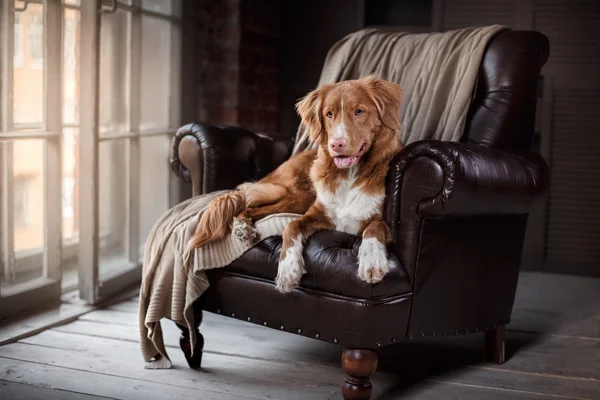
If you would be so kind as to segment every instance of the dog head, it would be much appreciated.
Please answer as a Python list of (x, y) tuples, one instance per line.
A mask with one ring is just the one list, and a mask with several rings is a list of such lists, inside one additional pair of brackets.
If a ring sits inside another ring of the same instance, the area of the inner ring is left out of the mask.
[(308, 129), (310, 140), (318, 143), (322, 150), (327, 152), (338, 168), (349, 168), (359, 163), (361, 157), (370, 151), (376, 142), (381, 143), (396, 139), (396, 132), (400, 130), (400, 123), (399, 116), (402, 97), (402, 90), (400, 86), (389, 81), (373, 76), (369, 76), (364, 78), (325, 85), (311, 92), (297, 103), (297, 110), (303, 122)]

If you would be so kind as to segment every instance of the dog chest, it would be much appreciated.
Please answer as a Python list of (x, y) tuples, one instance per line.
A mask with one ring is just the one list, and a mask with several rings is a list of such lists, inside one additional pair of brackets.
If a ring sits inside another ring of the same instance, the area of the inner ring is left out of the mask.
[(384, 199), (384, 194), (379, 195), (367, 194), (362, 191), (360, 187), (353, 187), (354, 179), (344, 179), (339, 182), (334, 193), (316, 184), (318, 198), (325, 208), (327, 214), (332, 220), (336, 227), (336, 230), (352, 234), (359, 234), (362, 223), (370, 218), (374, 215), (381, 212)]

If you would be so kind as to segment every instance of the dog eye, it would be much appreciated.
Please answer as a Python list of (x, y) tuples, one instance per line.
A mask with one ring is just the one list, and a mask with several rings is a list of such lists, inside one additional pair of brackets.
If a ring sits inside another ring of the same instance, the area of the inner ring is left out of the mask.
[(355, 111), (355, 115), (360, 115), (364, 113), (364, 111), (360, 109), (358, 109)]
[(326, 115), (328, 118), (332, 118), (333, 116), (333, 115), (332, 111), (330, 111), (326, 113)]

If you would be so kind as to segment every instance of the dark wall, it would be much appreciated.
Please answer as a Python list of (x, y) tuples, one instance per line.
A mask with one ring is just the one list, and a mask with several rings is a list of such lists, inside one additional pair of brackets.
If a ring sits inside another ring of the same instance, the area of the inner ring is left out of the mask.
[(279, 118), (281, 131), (291, 136), (295, 135), (299, 122), (294, 106), (297, 100), (316, 87), (325, 58), (330, 47), (338, 40), (347, 34), (362, 28), (364, 24), (364, 0), (329, 0), (325, 1), (307, 0), (289, 0), (282, 3), (282, 19), (280, 69), (280, 107)]

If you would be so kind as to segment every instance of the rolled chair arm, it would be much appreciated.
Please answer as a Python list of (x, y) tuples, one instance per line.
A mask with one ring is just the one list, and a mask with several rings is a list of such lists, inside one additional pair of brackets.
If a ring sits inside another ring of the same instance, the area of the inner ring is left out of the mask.
[(197, 123), (192, 123), (181, 127), (174, 135), (171, 148), (171, 167), (177, 176), (187, 182), (192, 183), (194, 196), (219, 190), (230, 189), (244, 182), (258, 180), (273, 170), (290, 156), (293, 145), (292, 141), (277, 134), (258, 134), (239, 127), (229, 126), (219, 126)]
[(409, 214), (421, 217), (446, 216), (464, 216), (510, 214), (524, 214), (529, 212), (544, 195), (548, 189), (549, 177), (547, 164), (539, 154), (531, 152), (517, 154), (472, 144), (436, 141), (431, 140), (416, 142), (408, 146), (392, 161), (387, 183), (386, 216), (389, 221), (398, 221)]

